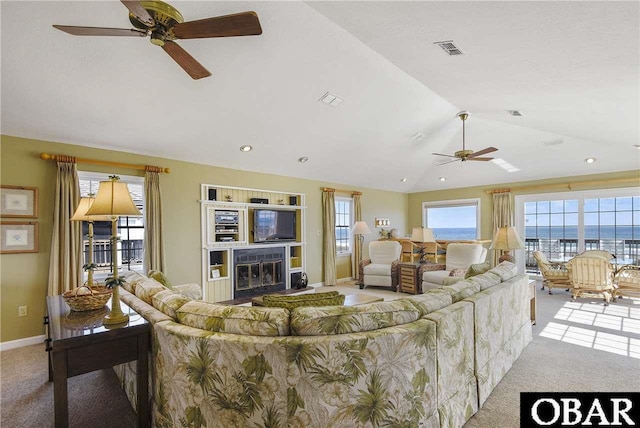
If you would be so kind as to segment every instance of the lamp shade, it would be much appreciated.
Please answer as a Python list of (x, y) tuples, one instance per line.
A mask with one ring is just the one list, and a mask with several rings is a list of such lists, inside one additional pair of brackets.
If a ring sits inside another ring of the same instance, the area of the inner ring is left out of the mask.
[(104, 215), (98, 215), (88, 216), (86, 213), (93, 203), (95, 198), (91, 197), (82, 197), (78, 206), (70, 221), (83, 221), (87, 222), (98, 221), (109, 221), (112, 219), (108, 216)]
[(416, 242), (435, 242), (435, 238), (432, 229), (419, 227), (414, 227), (412, 231), (411, 241)]
[(116, 177), (108, 181), (100, 181), (99, 188), (95, 199), (89, 210), (85, 213), (88, 215), (105, 215), (109, 216), (134, 215), (142, 215), (135, 205), (131, 197), (126, 183), (118, 182)]
[(507, 226), (499, 228), (494, 236), (490, 249), (499, 250), (507, 250), (524, 249), (525, 246), (518, 234), (515, 228), (511, 226)]
[(365, 221), (356, 221), (353, 226), (352, 229), (352, 233), (356, 235), (360, 235), (369, 234), (372, 232)]

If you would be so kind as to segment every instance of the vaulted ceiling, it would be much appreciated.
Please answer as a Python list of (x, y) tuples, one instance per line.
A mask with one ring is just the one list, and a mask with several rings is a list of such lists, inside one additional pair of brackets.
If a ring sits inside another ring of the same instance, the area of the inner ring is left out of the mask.
[[(74, 37), (52, 28), (52, 24), (130, 28), (126, 8), (119, 2), (1, 1), (1, 125), (3, 134), (139, 153), (225, 167), (404, 192), (410, 192), (627, 170), (640, 169), (640, 94), (640, 3), (607, 1), (425, 2), (172, 2), (187, 21), (251, 10), (258, 14), (264, 34), (258, 36), (178, 41), (182, 46), (214, 75), (194, 81), (148, 38)], [(494, 162), (458, 162), (437, 166), (448, 159), (431, 155), (462, 149), (462, 124), (455, 114), (462, 109), (472, 112), (466, 125), (466, 148), (476, 151), (492, 145), (500, 150), (492, 154), (519, 170), (510, 173)], [(452, 39), (465, 55), (449, 56), (433, 42)], [(334, 107), (318, 101), (327, 91), (345, 101)], [(243, 154), (238, 147), (250, 144), (254, 150)], [(506, 110), (521, 110), (522, 117), (512, 117)], [(297, 161), (303, 155), (310, 159), (305, 164)]]

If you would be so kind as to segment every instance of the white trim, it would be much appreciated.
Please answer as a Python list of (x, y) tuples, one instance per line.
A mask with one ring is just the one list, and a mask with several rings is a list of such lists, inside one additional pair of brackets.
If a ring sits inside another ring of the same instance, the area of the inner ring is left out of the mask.
[(36, 336), (4, 342), (0, 342), (0, 351), (4, 351), (23, 347), (38, 344), (44, 344), (45, 335)]
[(436, 201), (422, 202), (422, 227), (428, 227), (427, 219), (426, 208), (454, 206), (469, 206), (476, 205), (476, 239), (480, 239), (481, 231), (481, 198), (469, 198), (467, 199), (446, 200)]
[(349, 250), (345, 251), (336, 251), (336, 257), (342, 257), (351, 256), (354, 246), (354, 236), (352, 232), (352, 228), (354, 223), (354, 210), (353, 197), (349, 197), (335, 196), (334, 201), (334, 215), (336, 215), (335, 208), (335, 202), (347, 202), (349, 205), (349, 217), (348, 221), (349, 235)]
[[(78, 176), (79, 180), (101, 181), (105, 181), (109, 180), (109, 177), (114, 174), (101, 173), (89, 171), (78, 170)], [(117, 175), (120, 177), (120, 181), (122, 182), (134, 184), (144, 184), (145, 178), (140, 176), (122, 175)]]

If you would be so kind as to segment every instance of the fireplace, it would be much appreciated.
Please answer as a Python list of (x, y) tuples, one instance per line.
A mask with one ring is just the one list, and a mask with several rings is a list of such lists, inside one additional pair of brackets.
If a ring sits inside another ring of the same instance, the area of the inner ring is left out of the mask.
[(285, 247), (275, 247), (248, 249), (238, 249), (233, 251), (234, 287), (234, 299), (238, 298), (256, 296), (286, 289), (284, 270), (285, 252)]

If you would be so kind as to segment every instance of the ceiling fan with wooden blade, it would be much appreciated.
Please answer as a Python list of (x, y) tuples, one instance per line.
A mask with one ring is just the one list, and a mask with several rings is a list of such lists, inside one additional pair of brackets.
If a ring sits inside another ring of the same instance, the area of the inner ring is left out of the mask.
[(159, 46), (194, 79), (198, 79), (210, 76), (210, 72), (173, 40), (180, 39), (231, 37), (263, 34), (257, 14), (252, 11), (185, 22), (179, 11), (170, 5), (161, 1), (130, 1), (120, 0), (129, 10), (129, 20), (135, 28), (129, 29), (59, 25), (53, 25), (54, 28), (75, 36), (115, 36), (144, 37), (149, 36), (152, 44)]
[(469, 115), (468, 111), (461, 111), (456, 115), (463, 121), (463, 145), (462, 150), (457, 151), (452, 155), (436, 153), (432, 153), (433, 155), (453, 158), (455, 159), (438, 164), (438, 166), (458, 161), (489, 161), (493, 159), (493, 157), (480, 157), (483, 155), (497, 151), (499, 149), (492, 147), (488, 147), (479, 151), (475, 152), (471, 150), (467, 150), (465, 144), (465, 122)]

